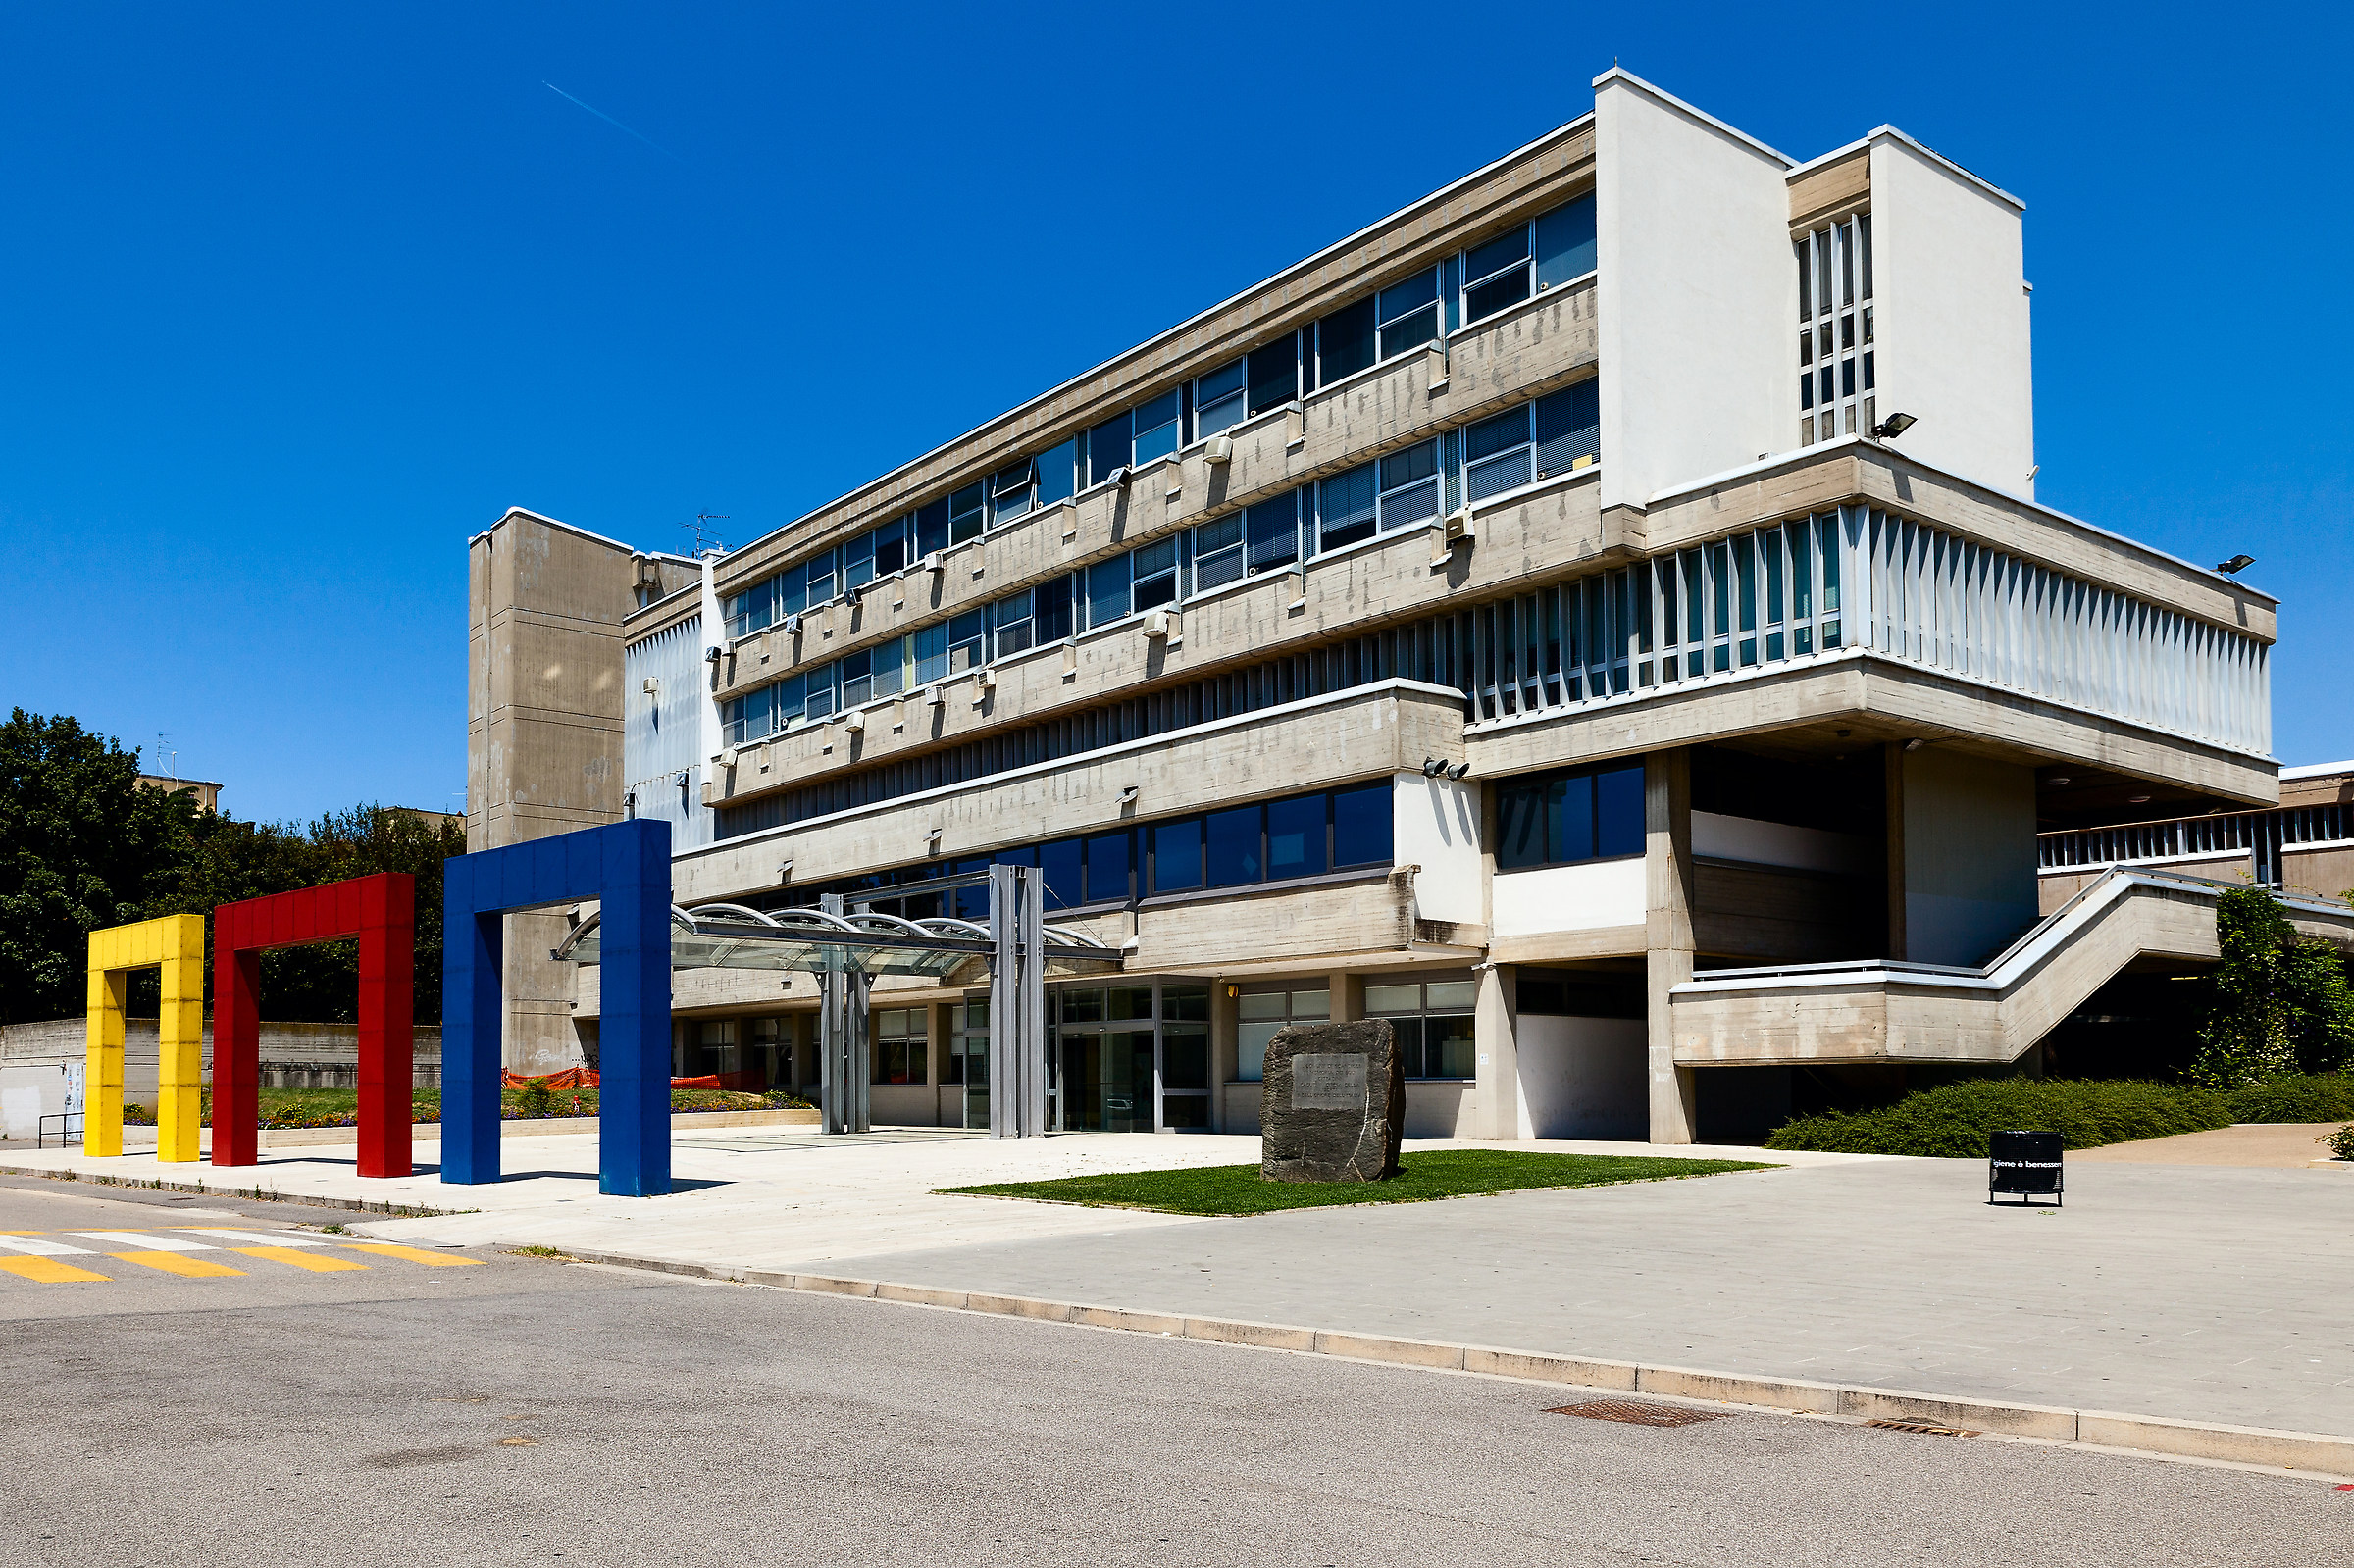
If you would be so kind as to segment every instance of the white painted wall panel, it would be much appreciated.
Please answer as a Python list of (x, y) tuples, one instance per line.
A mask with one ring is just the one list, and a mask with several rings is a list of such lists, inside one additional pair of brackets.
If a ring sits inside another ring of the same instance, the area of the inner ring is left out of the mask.
[(1648, 1134), (1647, 1031), (1646, 1021), (1521, 1014), (1515, 1028), (1518, 1068), (1518, 1137), (1522, 1138), (1647, 1139)]
[(1645, 861), (1639, 856), (1568, 866), (1501, 873), (1495, 877), (1492, 898), (1493, 935), (1499, 937), (1642, 924), (1648, 915)]
[(1414, 774), (1395, 775), (1394, 861), (1420, 866), (1414, 882), (1415, 915), (1423, 919), (1478, 924), (1484, 920), (1481, 853), (1477, 835), (1478, 808), (1477, 785)]
[(1641, 504), (1668, 485), (1746, 464), (1797, 445), (1796, 274), (1788, 233), (1787, 162), (1655, 89), (1613, 71), (1597, 82), (1596, 121), (1599, 352), (1601, 368), (1602, 505)]
[(1909, 456), (2008, 493), (2032, 499), (2034, 458), (2029, 303), (2024, 289), (2021, 212), (2017, 206), (1897, 136), (1875, 136), (1869, 154), (1874, 261), (1877, 413), (1908, 412), (1921, 422), (1895, 442)]

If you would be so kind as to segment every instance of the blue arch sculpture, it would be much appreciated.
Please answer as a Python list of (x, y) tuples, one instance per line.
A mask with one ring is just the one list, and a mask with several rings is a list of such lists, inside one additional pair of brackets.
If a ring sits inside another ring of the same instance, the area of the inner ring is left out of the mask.
[(670, 1192), (671, 970), (670, 965), (670, 826), (665, 820), (640, 819), (451, 858), (444, 862), (443, 1061), (441, 1181), (452, 1184), (486, 1185), (501, 1180), (500, 1125), (502, 914), (590, 899), (600, 902), (601, 968), (599, 1190), (609, 1195), (653, 1196)]

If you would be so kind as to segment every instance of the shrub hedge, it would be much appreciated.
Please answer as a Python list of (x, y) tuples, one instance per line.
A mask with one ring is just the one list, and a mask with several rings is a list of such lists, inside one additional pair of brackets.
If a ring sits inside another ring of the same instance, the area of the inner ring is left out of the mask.
[(1964, 1082), (1914, 1093), (1890, 1106), (1861, 1112), (1813, 1115), (1786, 1123), (1766, 1141), (1768, 1148), (1961, 1158), (1986, 1158), (1990, 1132), (2021, 1127), (2060, 1132), (2070, 1149), (2222, 1128), (2237, 1122), (2320, 1122), (2354, 1117), (2354, 1074), (2288, 1077), (2231, 1091), (2143, 1082), (2000, 1079)]

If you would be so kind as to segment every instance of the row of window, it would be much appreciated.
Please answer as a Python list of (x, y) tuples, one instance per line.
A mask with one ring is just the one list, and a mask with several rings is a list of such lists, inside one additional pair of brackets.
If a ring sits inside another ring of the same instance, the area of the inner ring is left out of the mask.
[(1551, 395), (1291, 491), (942, 622), (731, 699), (723, 707), (726, 743), (738, 745), (1039, 646), (1395, 530), (1429, 522), (1441, 512), (1448, 493), (1474, 504), (1518, 486), (1587, 465), (1599, 450), (1599, 382), (1591, 378)]
[(1799, 273), (1802, 446), (1869, 428), (1872, 419), (1858, 400), (1869, 401), (1876, 382), (1871, 221), (1868, 214), (1816, 229), (1793, 244)]
[(824, 893), (872, 898), (874, 910), (914, 920), (945, 915), (986, 920), (989, 900), (986, 886), (896, 898), (872, 896), (894, 885), (985, 869), (993, 863), (1038, 867), (1049, 912), (1159, 894), (1235, 887), (1389, 864), (1393, 857), (1393, 786), (1387, 779), (1375, 784), (1295, 796), (1002, 850), (991, 857), (919, 865), (828, 884), (793, 887), (768, 900), (777, 907), (814, 907)]
[(1645, 851), (1644, 768), (1640, 763), (1513, 778), (1496, 784), (1498, 818), (1497, 870), (1503, 871), (1638, 855)]
[[(1364, 988), (1364, 1016), (1390, 1021), (1407, 1079), (1472, 1079), (1477, 1075), (1474, 1025), (1477, 983), (1469, 980), (1386, 983), (1368, 981)], [(1325, 1022), (1330, 1016), (1330, 991), (1321, 987), (1309, 989), (1253, 989), (1238, 999), (1237, 1077), (1244, 1082), (1262, 1080), (1265, 1050), (1278, 1032), (1289, 1025)]]
[(1595, 201), (1589, 195), (1544, 214), (1063, 441), (838, 546), (818, 553), (728, 598), (723, 608), (730, 637), (741, 637), (1022, 516), (1107, 481), (1116, 471), (1143, 465), (1490, 316), (1595, 270)]

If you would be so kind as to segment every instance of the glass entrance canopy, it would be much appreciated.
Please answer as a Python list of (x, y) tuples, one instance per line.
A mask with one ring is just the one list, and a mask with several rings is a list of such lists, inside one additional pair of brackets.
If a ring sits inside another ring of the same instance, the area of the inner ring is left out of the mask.
[[(928, 976), (947, 984), (987, 983), (996, 944), (986, 925), (953, 918), (911, 920), (874, 912), (834, 914), (805, 908), (765, 913), (738, 904), (714, 903), (688, 909), (671, 906), (671, 968), (704, 968)], [(1083, 931), (1050, 925), (1044, 928), (1044, 978), (1062, 979), (1118, 972), (1123, 955)], [(585, 967), (600, 963), (599, 916), (589, 916), (550, 955)]]

